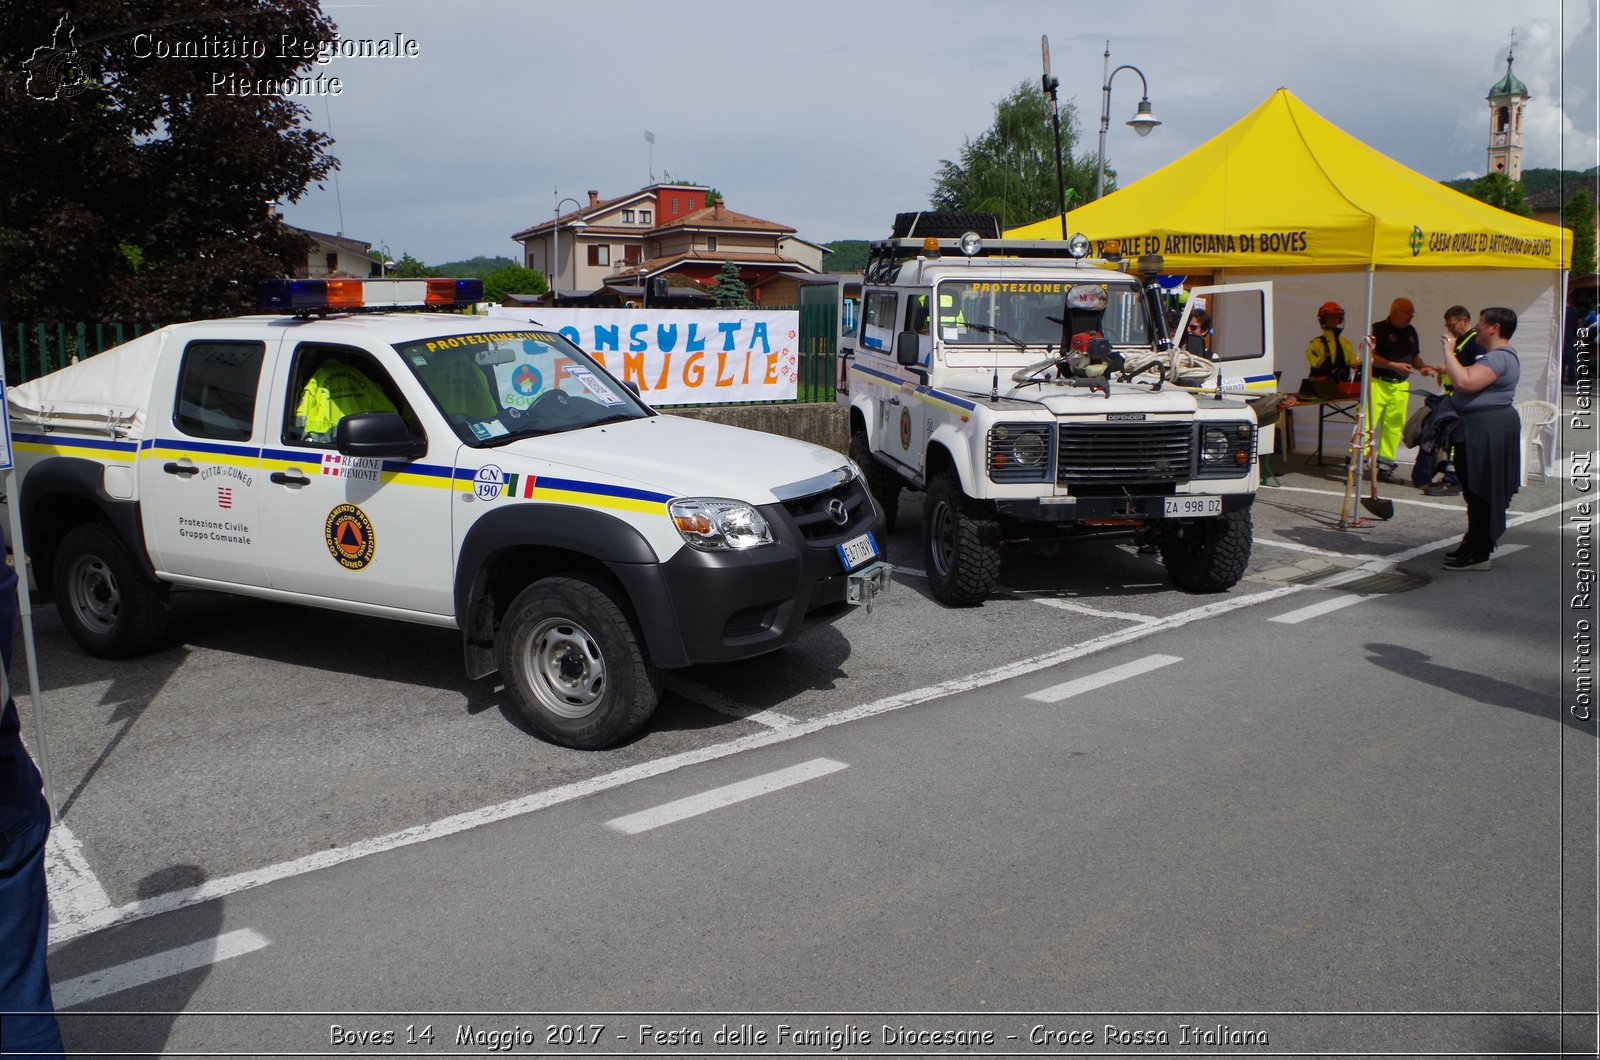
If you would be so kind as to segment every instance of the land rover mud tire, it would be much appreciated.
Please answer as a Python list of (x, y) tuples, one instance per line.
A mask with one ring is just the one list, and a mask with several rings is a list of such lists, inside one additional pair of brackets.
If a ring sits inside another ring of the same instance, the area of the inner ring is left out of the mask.
[(551, 742), (578, 749), (601, 749), (623, 741), (643, 727), (657, 707), (660, 687), (659, 675), (647, 661), (630, 618), (604, 587), (576, 577), (559, 576), (541, 579), (528, 586), (510, 603), (495, 640), (501, 677), (517, 708), (529, 725)]
[(942, 604), (954, 607), (979, 605), (997, 584), (1001, 560), (999, 523), (992, 507), (965, 496), (957, 475), (952, 469), (938, 474), (929, 486), (924, 505), (923, 537), (928, 581), (934, 597)]
[(87, 653), (100, 658), (121, 659), (144, 653), (160, 642), (168, 628), (169, 606), (166, 588), (146, 575), (114, 530), (104, 523), (88, 523), (69, 530), (57, 548), (54, 566), (55, 603), (62, 622), (72, 639)]
[(1163, 525), (1159, 545), (1162, 560), (1173, 582), (1183, 590), (1193, 593), (1208, 593), (1224, 591), (1236, 585), (1247, 569), (1251, 551), (1252, 521), (1251, 511), (1247, 508), (1207, 519), (1195, 520), (1176, 520)]
[(850, 436), (849, 454), (861, 470), (868, 490), (884, 515), (884, 527), (887, 532), (893, 532), (896, 527), (898, 508), (903, 482), (899, 475), (885, 466), (873, 456), (866, 434), (860, 430)]

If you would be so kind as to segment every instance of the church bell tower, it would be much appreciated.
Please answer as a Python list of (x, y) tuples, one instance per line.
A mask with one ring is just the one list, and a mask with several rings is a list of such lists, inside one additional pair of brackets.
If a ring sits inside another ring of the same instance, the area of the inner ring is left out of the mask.
[(1524, 112), (1529, 96), (1526, 86), (1512, 71), (1514, 42), (1512, 48), (1508, 48), (1506, 73), (1489, 91), (1487, 98), (1490, 115), (1490, 134), (1487, 156), (1487, 173), (1501, 172), (1513, 181), (1520, 181), (1522, 173), (1522, 141)]

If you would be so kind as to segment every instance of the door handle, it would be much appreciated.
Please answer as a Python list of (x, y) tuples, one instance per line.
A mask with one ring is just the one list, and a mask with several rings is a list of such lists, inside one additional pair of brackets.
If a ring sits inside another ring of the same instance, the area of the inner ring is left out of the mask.
[(175, 462), (167, 462), (163, 468), (166, 473), (183, 476), (190, 476), (200, 473), (200, 468), (194, 465)]
[(280, 472), (270, 473), (269, 480), (274, 483), (279, 484), (302, 486), (309, 485), (310, 479), (297, 472)]

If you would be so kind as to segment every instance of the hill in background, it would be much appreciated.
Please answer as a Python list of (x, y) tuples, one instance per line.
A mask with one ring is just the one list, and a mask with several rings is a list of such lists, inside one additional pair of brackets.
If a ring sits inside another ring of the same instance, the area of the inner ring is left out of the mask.
[[(1594, 179), (1600, 172), (1600, 165), (1583, 172), (1549, 168), (1524, 169), (1521, 182), (1525, 198), (1530, 198), (1566, 183), (1573, 186), (1573, 190)], [(1465, 194), (1478, 177), (1469, 177), (1443, 181), (1444, 185)]]
[(435, 275), (460, 278), (469, 277), (484, 278), (489, 272), (519, 263), (505, 256), (480, 256), (468, 259), (428, 266), (429, 271)]

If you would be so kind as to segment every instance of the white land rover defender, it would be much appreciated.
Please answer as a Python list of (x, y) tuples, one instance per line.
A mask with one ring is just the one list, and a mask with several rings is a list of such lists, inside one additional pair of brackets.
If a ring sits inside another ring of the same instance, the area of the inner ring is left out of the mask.
[(367, 312), (401, 307), (452, 308), (481, 298), (478, 280), (281, 280), (264, 292), (275, 315), (178, 323), (8, 392), (25, 545), (37, 583), (54, 593), (65, 631), (90, 655), (122, 658), (157, 646), (164, 635), (171, 587), (204, 588), (461, 630), (469, 678), (499, 672), (511, 700), (536, 730), (554, 742), (585, 749), (613, 745), (641, 728), (657, 705), (660, 669), (746, 658), (784, 647), (808, 627), (836, 619), (886, 586), (891, 573), (875, 544), (881, 518), (850, 460), (817, 445), (653, 412), (597, 361), (549, 329), (460, 314)]
[(925, 566), (933, 596), (948, 606), (977, 605), (997, 584), (1001, 546), (1008, 541), (1126, 534), (1157, 547), (1173, 582), (1189, 592), (1217, 592), (1235, 585), (1246, 570), (1251, 548), (1251, 508), (1258, 482), (1258, 424), (1246, 399), (1249, 391), (1273, 389), (1269, 284), (1241, 284), (1195, 289), (1210, 296), (1220, 348), (1203, 356), (1174, 347), (1159, 306), (1160, 257), (1141, 258), (1138, 278), (1105, 261), (1085, 261), (1088, 241), (1005, 241), (989, 215), (901, 214), (892, 238), (872, 244), (857, 335), (841, 345), (840, 401), (850, 408), (851, 451), (892, 528), (902, 487), (923, 490)]

